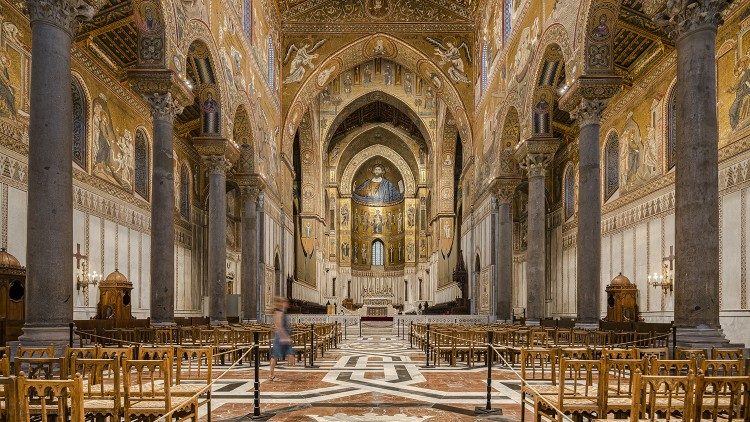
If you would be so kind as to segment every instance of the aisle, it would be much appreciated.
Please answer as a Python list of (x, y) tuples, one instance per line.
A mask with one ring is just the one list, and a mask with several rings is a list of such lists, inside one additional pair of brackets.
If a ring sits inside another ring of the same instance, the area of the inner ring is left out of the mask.
[[(486, 367), (471, 369), (460, 365), (456, 367), (422, 368), (425, 356), (418, 350), (409, 348), (408, 342), (399, 338), (391, 328), (379, 327), (363, 327), (363, 337), (351, 337), (357, 333), (349, 332), (349, 338), (341, 344), (339, 349), (328, 352), (325, 357), (315, 359), (318, 369), (281, 367), (274, 382), (267, 381), (268, 366), (261, 367), (261, 411), (267, 414), (272, 413), (271, 421), (477, 421), (473, 408), (486, 404)], [(216, 384), (213, 395), (213, 421), (237, 421), (252, 410), (252, 371), (244, 368), (233, 372)], [(501, 370), (494, 370), (492, 406), (504, 409), (503, 417), (491, 417), (483, 420), (520, 420), (518, 402), (520, 398), (518, 382), (510, 381), (511, 375)], [(216, 367), (215, 373), (223, 373), (223, 368)]]

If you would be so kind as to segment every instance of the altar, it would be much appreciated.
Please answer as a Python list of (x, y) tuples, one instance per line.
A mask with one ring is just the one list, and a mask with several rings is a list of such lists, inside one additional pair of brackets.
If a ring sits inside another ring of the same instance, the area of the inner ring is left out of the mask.
[(363, 299), (363, 305), (364, 315), (371, 316), (379, 316), (383, 317), (388, 316), (392, 316), (395, 312), (393, 305), (393, 293), (390, 287), (386, 287), (382, 289), (370, 289), (364, 288), (362, 297)]

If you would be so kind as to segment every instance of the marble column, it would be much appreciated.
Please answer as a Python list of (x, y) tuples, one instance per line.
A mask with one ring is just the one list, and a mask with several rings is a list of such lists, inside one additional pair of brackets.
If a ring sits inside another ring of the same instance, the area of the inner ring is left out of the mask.
[(74, 25), (79, 17), (93, 15), (93, 9), (84, 2), (65, 0), (57, 1), (31, 0), (26, 2), (31, 22), (31, 73), (28, 172), (26, 318), (20, 344), (61, 344), (67, 341), (69, 323), (73, 321), (73, 284), (74, 276), (72, 255), (73, 235), (72, 150), (72, 109), (70, 56)]
[(498, 219), (496, 237), (496, 252), (497, 256), (495, 297), (496, 301), (496, 316), (498, 321), (511, 319), (513, 298), (513, 281), (512, 277), (513, 243), (512, 199), (518, 182), (514, 180), (507, 184), (500, 184), (495, 192), (497, 207)]
[(258, 317), (258, 294), (257, 290), (258, 278), (258, 232), (257, 209), (257, 202), (260, 191), (258, 187), (254, 186), (242, 186), (242, 213), (241, 282), (243, 320), (249, 320), (256, 321)]
[(205, 158), (209, 171), (208, 218), (208, 283), (210, 294), (209, 314), (211, 323), (225, 324), (227, 320), (226, 311), (226, 295), (227, 291), (226, 270), (226, 171), (228, 167), (228, 160), (223, 156), (212, 155)]
[(257, 299), (256, 312), (258, 319), (262, 319), (267, 310), (265, 305), (266, 303), (266, 251), (265, 236), (266, 232), (265, 223), (265, 204), (264, 192), (262, 191), (258, 194), (257, 205), (257, 211), (258, 249), (257, 253), (258, 259), (258, 263), (256, 272), (257, 282), (255, 286), (255, 290)]
[(521, 166), (528, 172), (528, 203), (527, 224), (528, 228), (527, 241), (527, 292), (526, 319), (532, 321), (539, 321), (545, 315), (546, 267), (546, 210), (545, 183), (546, 169), (551, 156), (547, 154), (528, 154)]
[(182, 111), (182, 107), (175, 101), (170, 93), (154, 93), (145, 97), (151, 106), (153, 121), (153, 145), (151, 215), (151, 249), (150, 272), (151, 278), (150, 313), (152, 324), (170, 324), (174, 322), (174, 307), (175, 273), (174, 266), (175, 244), (174, 209), (175, 198), (174, 185), (174, 161), (173, 142), (174, 117)]
[(599, 142), (600, 134), (600, 118), (606, 103), (604, 100), (582, 99), (580, 105), (573, 113), (580, 127), (579, 140), (579, 155), (578, 220), (576, 244), (577, 252), (577, 314), (579, 323), (596, 324), (600, 317), (600, 298), (602, 287), (600, 282), (601, 266), (601, 219), (600, 152)]
[(174, 307), (175, 273), (174, 269), (175, 243), (174, 209), (175, 205), (174, 178), (174, 155), (173, 144), (175, 116), (182, 112), (184, 105), (193, 103), (192, 92), (173, 71), (163, 69), (135, 68), (128, 71), (132, 89), (139, 93), (150, 106), (153, 123), (153, 133), (151, 189), (150, 290), (150, 311), (151, 323), (157, 325), (172, 324), (174, 320)]
[(677, 114), (675, 210), (675, 323), (680, 327), (696, 327), (719, 328), (720, 299), (719, 294), (719, 217), (717, 92), (716, 59), (716, 39), (718, 26), (721, 22), (721, 12), (729, 0), (703, 0), (699, 1), (669, 0), (666, 11), (661, 16), (661, 21), (667, 25), (676, 44), (677, 58)]

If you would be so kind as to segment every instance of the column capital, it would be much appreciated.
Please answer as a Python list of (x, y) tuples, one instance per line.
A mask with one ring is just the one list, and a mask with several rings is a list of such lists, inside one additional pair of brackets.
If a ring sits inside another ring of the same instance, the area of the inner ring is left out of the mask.
[(191, 91), (182, 79), (173, 70), (136, 68), (128, 71), (129, 84), (134, 91), (141, 95), (146, 102), (151, 106), (152, 118), (157, 119), (173, 119), (176, 115), (181, 113), (185, 107), (193, 103), (194, 97)]
[(202, 157), (204, 161), (208, 167), (209, 171), (209, 175), (224, 175), (229, 168), (231, 168), (231, 162), (222, 155), (211, 155)]
[(56, 26), (66, 32), (72, 37), (75, 28), (78, 22), (84, 21), (92, 19), (96, 11), (102, 5), (82, 0), (26, 0), (25, 4), (29, 14), (31, 24), (38, 22), (42, 22)]
[(192, 140), (193, 145), (201, 156), (206, 157), (218, 156), (226, 158), (230, 165), (237, 161), (239, 157), (239, 149), (235, 143), (224, 138), (213, 136), (215, 137), (193, 137)]
[(730, 0), (667, 0), (665, 9), (654, 18), (658, 25), (667, 27), (670, 37), (677, 39), (690, 33), (695, 31), (706, 30), (716, 30), (721, 23), (723, 23), (722, 12), (731, 2)]
[(571, 113), (582, 105), (583, 100), (607, 100), (615, 95), (620, 91), (622, 84), (622, 77), (614, 75), (598, 75), (594, 76), (582, 75), (568, 86), (566, 90), (560, 98), (559, 103), (560, 108)]
[(528, 154), (522, 162), (521, 167), (528, 173), (528, 177), (545, 177), (547, 168), (553, 157), (553, 154)]
[(515, 190), (520, 182), (520, 178), (505, 178), (497, 177), (491, 183), (490, 188), (495, 198), (499, 204), (506, 204), (511, 202), (514, 196)]
[(583, 127), (600, 123), (601, 117), (608, 102), (606, 99), (592, 99), (582, 98), (579, 106), (572, 110), (571, 115), (578, 123), (579, 127)]
[(547, 165), (553, 157), (559, 146), (559, 139), (553, 137), (539, 136), (535, 136), (524, 141), (517, 146), (514, 155), (520, 166), (523, 170), (527, 171), (529, 177), (540, 176), (544, 176)]

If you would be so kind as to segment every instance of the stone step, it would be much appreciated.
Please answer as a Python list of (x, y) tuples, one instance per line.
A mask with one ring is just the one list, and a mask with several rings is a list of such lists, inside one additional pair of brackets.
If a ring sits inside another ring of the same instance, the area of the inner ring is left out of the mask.
[(721, 328), (713, 328), (705, 326), (701, 326), (693, 328), (677, 327), (677, 347), (702, 348), (709, 349), (714, 347), (719, 348), (745, 348), (745, 345), (740, 343), (731, 343), (726, 337)]

